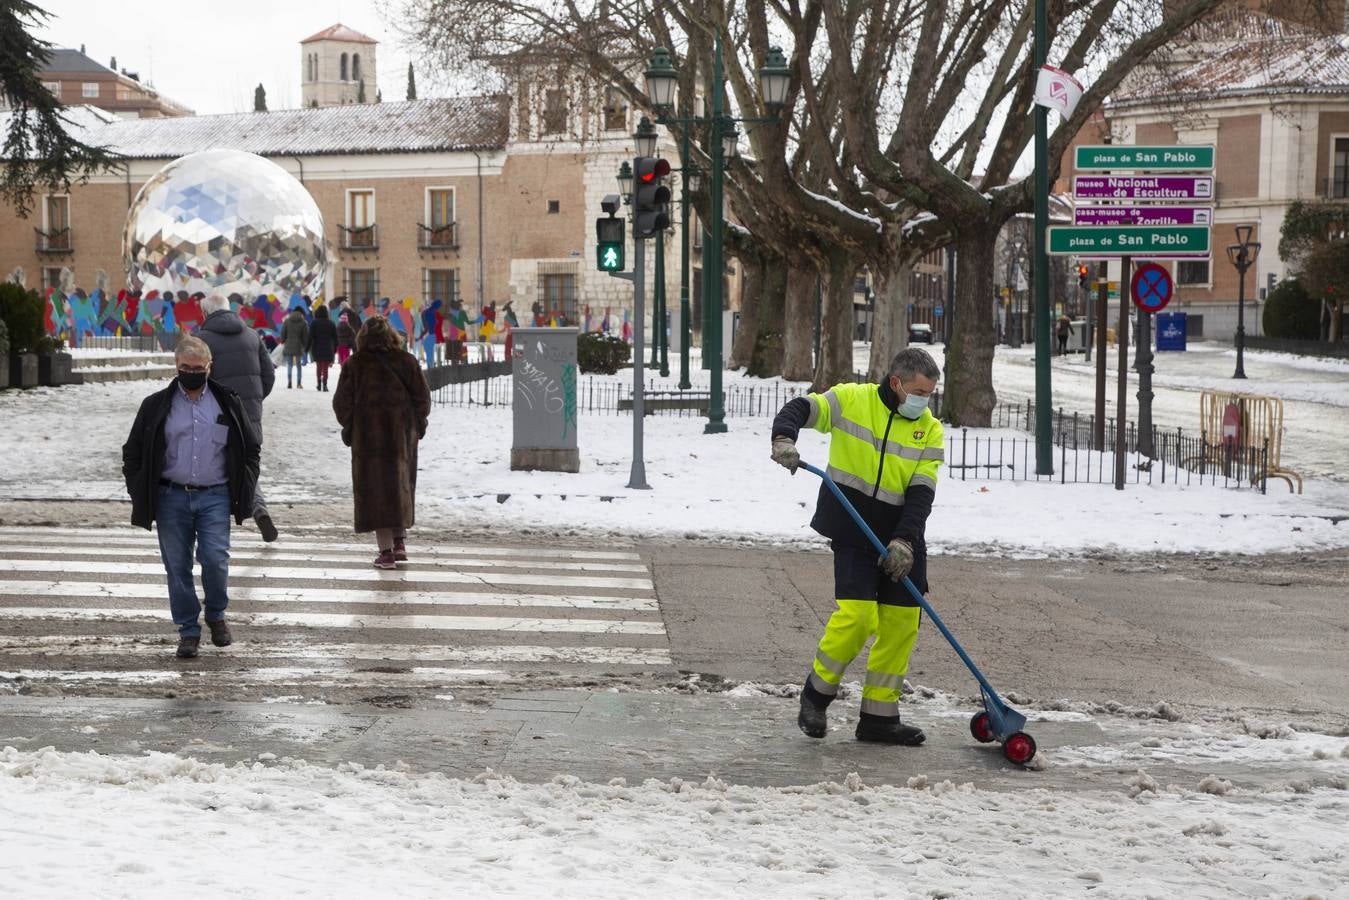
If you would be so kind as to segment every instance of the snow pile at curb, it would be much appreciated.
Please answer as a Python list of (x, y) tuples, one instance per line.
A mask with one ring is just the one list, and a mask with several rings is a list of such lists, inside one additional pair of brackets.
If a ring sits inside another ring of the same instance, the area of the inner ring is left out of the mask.
[(915, 775), (905, 787), (870, 787), (857, 778), (784, 789), (736, 787), (718, 780), (593, 784), (563, 775), (544, 785), (527, 785), (489, 771), (469, 780), (348, 764), (330, 770), (291, 759), (227, 766), (161, 754), (128, 758), (7, 749), (0, 752), (0, 805), (9, 823), (0, 862), (0, 881), (14, 897), (62, 897), (98, 884), (103, 892), (146, 899), (181, 895), (183, 836), (196, 834), (207, 844), (190, 853), (193, 884), (223, 887), (240, 896), (366, 897), (396, 887), (401, 897), (595, 896), (597, 891), (635, 896), (760, 897), (1078, 896), (1091, 888), (1112, 896), (1229, 897), (1235, 895), (1333, 895), (1349, 878), (1341, 831), (1349, 804), (1341, 791), (1284, 791), (1238, 802), (1215, 790), (1165, 788), (1142, 772), (1122, 777), (1113, 793), (1068, 796), (1035, 788), (1001, 793)]

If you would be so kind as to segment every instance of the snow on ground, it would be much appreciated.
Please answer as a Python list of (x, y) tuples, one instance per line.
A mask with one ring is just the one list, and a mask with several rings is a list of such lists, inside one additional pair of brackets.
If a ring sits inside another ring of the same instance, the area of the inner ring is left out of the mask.
[(1349, 797), (1332, 775), (1328, 787), (1299, 783), (1243, 792), (1215, 775), (1184, 785), (1161, 784), (1144, 771), (1118, 771), (1113, 789), (1073, 794), (1037, 788), (1030, 772), (1024, 788), (998, 792), (915, 775), (905, 786), (868, 786), (857, 779), (778, 789), (727, 785), (711, 774), (700, 782), (587, 783), (566, 775), (535, 786), (487, 771), (472, 779), (346, 764), (330, 769), (264, 753), (255, 762), (226, 765), (158, 753), (135, 757), (0, 749), (0, 882), (11, 897), (65, 897), (96, 884), (102, 896), (177, 897), (186, 883), (206, 896), (367, 897), (393, 891), (404, 897), (530, 897), (590, 897), (615, 893), (646, 897), (1073, 897), (1333, 897), (1349, 882), (1349, 859), (1342, 839)]
[[(509, 462), (512, 421), (509, 409), (436, 406), (421, 452), (418, 491), (418, 523), (424, 526), (537, 529), (543, 532), (823, 544), (808, 525), (820, 484), (805, 471), (791, 476), (768, 460), (770, 418), (731, 418), (727, 435), (705, 435), (699, 418), (649, 417), (645, 425), (647, 491), (626, 489), (631, 466), (632, 420), (629, 415), (582, 415), (579, 422), (581, 473), (511, 472)], [(1276, 481), (1265, 497), (1252, 490), (1193, 485), (1129, 484), (1123, 492), (1101, 484), (1030, 483), (954, 477), (945, 472), (927, 534), (936, 553), (1068, 554), (1082, 552), (1258, 552), (1303, 551), (1349, 546), (1349, 482), (1310, 481), (1303, 496), (1291, 495)], [(121, 500), (126, 495), (120, 477), (120, 451), (140, 400), (156, 388), (156, 382), (126, 382), (0, 393), (0, 454), (32, 463), (8, 468), (0, 476), (0, 499), (44, 498)], [(341, 444), (329, 394), (278, 387), (266, 404), (263, 484), (271, 502), (334, 503), (332, 517), (302, 523), (343, 525), (349, 495), (348, 452)], [(827, 454), (826, 438), (808, 431), (799, 442), (804, 458), (823, 464)]]

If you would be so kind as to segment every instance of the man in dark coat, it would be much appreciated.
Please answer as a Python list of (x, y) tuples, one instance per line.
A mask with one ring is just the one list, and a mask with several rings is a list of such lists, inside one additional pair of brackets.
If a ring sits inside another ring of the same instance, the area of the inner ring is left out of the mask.
[(379, 553), (374, 566), (393, 569), (398, 561), (406, 560), (405, 531), (414, 524), (418, 441), (425, 435), (430, 411), (430, 392), (417, 359), (403, 349), (401, 337), (382, 316), (368, 318), (357, 337), (357, 351), (342, 368), (332, 407), (341, 426), (344, 443), (351, 447), (355, 532), (375, 532)]
[(336, 324), (331, 320), (328, 308), (320, 304), (314, 311), (309, 337), (309, 354), (315, 361), (317, 373), (317, 390), (328, 391), (328, 376), (329, 368), (336, 355), (338, 343), (338, 330)]
[(225, 620), (231, 515), (239, 525), (252, 513), (254, 489), (259, 470), (260, 447), (238, 394), (211, 379), (212, 350), (202, 340), (190, 335), (181, 339), (175, 352), (177, 377), (166, 387), (143, 400), (123, 450), (123, 475), (132, 503), (132, 523), (148, 530), (155, 524), (168, 581), (170, 607), (180, 638), (176, 656), (183, 659), (197, 657), (201, 633), (199, 618), (202, 608), (193, 583), (193, 555), (200, 563), (206, 618), (213, 644), (222, 648), (233, 642)]
[[(263, 438), (262, 417), (264, 400), (272, 391), (275, 380), (275, 367), (265, 345), (256, 332), (245, 324), (239, 315), (232, 310), (230, 300), (215, 292), (200, 303), (206, 319), (196, 333), (210, 348), (212, 356), (212, 379), (237, 393), (261, 445)], [(255, 491), (252, 516), (264, 540), (270, 542), (277, 540), (278, 532), (270, 516), (262, 493), (259, 489)]]
[(301, 306), (297, 306), (292, 309), (282, 325), (279, 338), (283, 348), (283, 354), (287, 364), (287, 388), (292, 388), (292, 372), (297, 372), (294, 378), (295, 386), (302, 388), (304, 360), (309, 344), (309, 326)]

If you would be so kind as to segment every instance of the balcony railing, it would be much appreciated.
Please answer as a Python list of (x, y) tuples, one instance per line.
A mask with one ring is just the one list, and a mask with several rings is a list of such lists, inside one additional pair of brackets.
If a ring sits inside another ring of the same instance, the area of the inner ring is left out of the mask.
[(344, 250), (375, 251), (379, 248), (377, 225), (373, 224), (365, 226), (348, 227), (339, 224), (340, 248)]
[(1333, 200), (1342, 200), (1349, 199), (1349, 179), (1332, 177), (1321, 178), (1320, 187), (1320, 195), (1322, 199)]
[(459, 248), (459, 237), (457, 223), (429, 226), (419, 223), (417, 227), (418, 231), (418, 247), (422, 250), (453, 250)]
[(53, 229), (46, 231), (35, 228), (36, 236), (36, 249), (38, 253), (64, 254), (73, 252), (72, 232), (69, 226), (61, 229)]

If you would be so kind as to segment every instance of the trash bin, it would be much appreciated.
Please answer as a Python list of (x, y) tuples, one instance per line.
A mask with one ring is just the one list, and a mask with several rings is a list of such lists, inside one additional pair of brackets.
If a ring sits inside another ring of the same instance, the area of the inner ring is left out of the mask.
[(1170, 313), (1162, 312), (1155, 315), (1156, 335), (1156, 351), (1185, 351), (1187, 347), (1187, 314), (1182, 312)]

